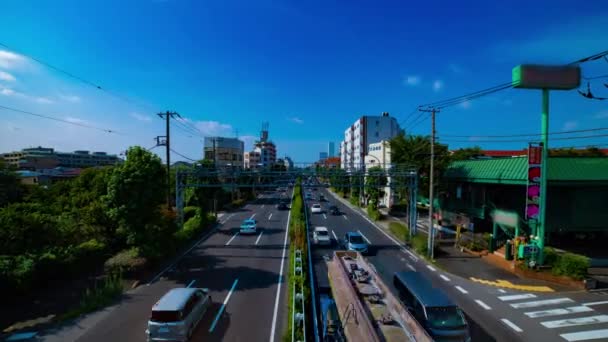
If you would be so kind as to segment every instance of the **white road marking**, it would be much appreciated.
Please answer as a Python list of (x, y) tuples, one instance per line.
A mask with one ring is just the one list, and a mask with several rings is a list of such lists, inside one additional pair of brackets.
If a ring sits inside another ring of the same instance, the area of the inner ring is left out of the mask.
[(187, 288), (190, 288), (196, 281), (197, 280), (193, 280), (188, 284)]
[(238, 234), (239, 236), (239, 232), (236, 232), (233, 236), (233, 237), (228, 240), (225, 245), (228, 246), (233, 240)]
[(480, 306), (486, 310), (491, 310), (491, 307), (486, 304), (483, 301), (479, 300), (475, 300), (476, 303)]
[[(269, 340), (270, 342), (274, 342), (279, 304), (280, 298), (281, 289), (281, 285), (283, 282), (283, 272), (285, 259), (285, 255), (287, 250), (287, 245), (289, 233), (289, 227), (290, 217), (291, 211), (289, 211), (287, 220), (284, 240), (283, 249), (279, 274), (278, 281), (277, 291), (275, 299), (274, 309), (270, 335)], [(293, 189), (292, 191), (291, 198), (293, 199)], [(290, 208), (293, 203), (293, 201), (290, 204)]]
[(551, 329), (556, 328), (560, 328), (574, 326), (605, 323), (608, 322), (608, 315), (598, 315), (592, 316), (577, 318), (573, 318), (560, 320), (541, 322), (541, 325)]
[(599, 305), (608, 304), (608, 301), (597, 301), (599, 302), (595, 302), (583, 303), (582, 305), (586, 306), (590, 306)]
[(574, 302), (572, 299), (568, 298), (557, 298), (553, 299), (543, 300), (509, 304), (514, 308), (519, 309), (524, 308), (539, 307), (537, 306), (551, 305)]
[(428, 269), (432, 271), (436, 271), (436, 270), (433, 266), (429, 265), (426, 265)]
[(218, 311), (218, 312), (212, 324), (209, 329), (209, 332), (213, 332), (229, 300), (238, 282), (238, 277), (234, 282), (222, 305)]
[(508, 326), (518, 333), (523, 332), (523, 330), (519, 327), (507, 319), (503, 318), (502, 317), (501, 321)]
[(349, 220), (348, 219), (346, 215), (342, 215), (345, 220)]
[(507, 291), (503, 289), (499, 289), (497, 290), (501, 293), (506, 293)]
[(407, 262), (407, 267), (411, 269), (412, 271), (416, 271), (415, 267), (408, 263)]
[(263, 208), (265, 207), (265, 204), (264, 204), (260, 207)]
[(327, 219), (327, 217), (325, 213), (323, 213), (324, 220), (325, 219)]
[(334, 231), (332, 229), (331, 233), (332, 231), (332, 235), (333, 235), (335, 240), (338, 241), (338, 239)]
[(528, 312), (524, 312), (525, 315), (531, 318), (536, 318), (554, 316), (569, 314), (574, 313), (579, 313), (595, 311), (593, 309), (586, 306), (574, 306), (572, 307), (562, 308), (547, 310)]
[(455, 288), (459, 291), (464, 294), (466, 294), (469, 292), (460, 286), (455, 286)]
[(372, 244), (370, 240), (359, 230), (357, 230), (366, 241), (367, 243), (371, 245)]
[(257, 245), (259, 241), (263, 234), (263, 230), (259, 235), (255, 242), (255, 245)]
[(577, 341), (589, 340), (594, 339), (592, 340), (608, 338), (608, 329), (601, 329), (599, 330), (593, 330), (571, 333), (567, 333), (559, 335), (566, 340), (570, 342)]
[(418, 257), (412, 253), (412, 252), (405, 248), (402, 249), (403, 252), (408, 254), (412, 260), (417, 261), (418, 259)]
[(255, 217), (257, 213), (255, 213), (248, 219), (253, 219)]
[(268, 220), (270, 220), (273, 214), (271, 212), (268, 218)]
[(503, 301), (508, 301), (519, 300), (523, 299), (536, 298), (536, 295), (534, 294), (529, 293), (525, 294), (512, 295), (504, 296), (499, 296), (498, 298)]
[(441, 278), (445, 281), (448, 281), (449, 283), (450, 279), (444, 275), (441, 274), (440, 277)]

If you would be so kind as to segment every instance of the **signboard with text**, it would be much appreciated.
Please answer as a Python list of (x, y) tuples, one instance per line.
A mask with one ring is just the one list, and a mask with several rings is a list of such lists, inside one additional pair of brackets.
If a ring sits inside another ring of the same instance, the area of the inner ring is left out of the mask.
[(526, 199), (525, 218), (531, 226), (538, 222), (540, 211), (540, 199), (542, 195), (540, 189), (541, 176), (542, 150), (542, 144), (530, 144), (528, 151), (528, 171), (526, 195)]

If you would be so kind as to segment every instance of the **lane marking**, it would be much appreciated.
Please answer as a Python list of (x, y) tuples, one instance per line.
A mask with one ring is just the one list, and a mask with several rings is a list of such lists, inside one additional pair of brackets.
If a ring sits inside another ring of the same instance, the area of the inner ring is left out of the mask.
[(253, 219), (255, 217), (257, 213), (255, 213), (248, 219)]
[(238, 234), (239, 236), (239, 232), (237, 231), (233, 236), (233, 237), (228, 240), (225, 244), (225, 246), (228, 246), (234, 239), (234, 237), (235, 239)]
[[(289, 226), (291, 209), (288, 214), (288, 215), (284, 240), (283, 249), (281, 260), (280, 270), (277, 283), (277, 290), (275, 299), (274, 310), (269, 341), (270, 342), (274, 342), (277, 320), (278, 311), (280, 298), (281, 289), (281, 285), (283, 282), (283, 272), (288, 239), (289, 233)], [(293, 203), (293, 189), (291, 196), (292, 200), (290, 204), (290, 208)]]
[(403, 252), (409, 255), (412, 260), (417, 261), (418, 261), (418, 257), (412, 253), (412, 252), (405, 248), (403, 248), (402, 251)]
[(265, 206), (265, 204), (262, 204), (261, 208), (264, 208)]
[(536, 298), (536, 295), (529, 293), (527, 294), (520, 294), (516, 295), (500, 296), (498, 297), (500, 300), (505, 301), (519, 300), (523, 299)]
[(449, 282), (450, 280), (449, 278), (444, 275), (441, 274), (440, 277), (441, 278), (445, 281)]
[(503, 289), (499, 289), (497, 290), (501, 293), (507, 293), (507, 291)]
[(259, 235), (255, 242), (255, 245), (257, 245), (259, 241), (263, 234), (263, 230)]
[(233, 283), (233, 284), (223, 303), (218, 311), (218, 312), (212, 324), (209, 329), (210, 334), (215, 328), (232, 294), (237, 285), (238, 281), (238, 277)]
[(408, 263), (407, 262), (407, 267), (411, 269), (412, 271), (416, 271), (416, 268), (410, 264)]
[(271, 212), (268, 218), (268, 220), (270, 220), (273, 214)]
[(325, 213), (323, 213), (324, 220), (325, 219), (327, 219), (327, 217)]
[(531, 318), (536, 318), (554, 316), (569, 314), (574, 313), (579, 313), (595, 311), (591, 308), (586, 306), (572, 306), (574, 307), (561, 308), (549, 310), (536, 311), (530, 312), (524, 312), (525, 315)]
[(459, 291), (464, 294), (466, 294), (469, 292), (460, 286), (455, 286), (455, 288)]
[(588, 306), (592, 306), (597, 305), (608, 304), (608, 301), (597, 301), (599, 302), (594, 302), (584, 303), (581, 305)]
[(335, 240), (338, 241), (338, 239), (334, 231), (332, 229), (331, 233), (332, 231), (332, 235), (333, 235)]
[(591, 316), (579, 318), (574, 318), (559, 320), (541, 322), (541, 325), (545, 326), (545, 327), (550, 329), (567, 327), (584, 325), (605, 323), (608, 322), (608, 315), (597, 315), (595, 316)]
[(523, 330), (519, 327), (507, 319), (503, 318), (500, 320), (505, 324), (511, 328), (515, 331), (519, 333), (523, 332)]
[(187, 288), (190, 288), (196, 281), (197, 280), (193, 280), (188, 284)]
[(484, 303), (483, 301), (476, 299), (475, 302), (480, 306), (486, 310), (491, 310), (491, 307)]
[(601, 329), (597, 330), (592, 330), (580, 332), (569, 333), (561, 334), (560, 336), (569, 342), (596, 339), (608, 338), (608, 329)]
[(345, 216), (347, 215), (342, 215), (345, 220), (347, 220), (349, 219)]
[(432, 271), (436, 271), (436, 270), (433, 266), (429, 265), (426, 265), (427, 268)]
[(359, 230), (357, 230), (366, 241), (370, 246), (372, 244), (370, 240)]
[(524, 308), (538, 307), (539, 306), (550, 305), (575, 302), (572, 299), (568, 298), (555, 298), (557, 299), (553, 299), (534, 301), (526, 302), (510, 304), (510, 306), (517, 309)]

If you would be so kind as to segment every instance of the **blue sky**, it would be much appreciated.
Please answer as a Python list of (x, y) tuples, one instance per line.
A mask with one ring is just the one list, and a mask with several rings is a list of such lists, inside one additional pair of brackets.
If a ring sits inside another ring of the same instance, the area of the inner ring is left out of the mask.
[[(1, 1), (0, 6), (0, 41), (11, 49), (0, 47), (0, 104), (68, 120), (113, 129), (121, 134), (112, 134), (0, 110), (0, 148), (5, 151), (36, 145), (51, 146), (61, 150), (90, 149), (119, 153), (134, 144), (151, 147), (154, 136), (163, 134), (164, 123), (154, 114), (161, 110), (177, 110), (204, 134), (233, 136), (237, 130), (249, 146), (264, 120), (270, 122), (270, 137), (277, 143), (280, 156), (287, 154), (299, 162), (313, 162), (330, 141), (340, 142), (345, 128), (361, 115), (388, 112), (401, 121), (418, 105), (455, 96), (509, 81), (512, 67), (521, 63), (565, 63), (608, 49), (608, 2), (602, 0), (574, 1), (376, 1), (181, 1), (64, 1)], [(471, 135), (449, 145), (454, 148), (479, 144), (488, 149), (524, 148), (525, 143), (476, 143), (477, 135), (533, 133), (540, 130), (540, 95), (539, 91), (511, 90), (444, 110), (437, 118), (438, 135)], [(608, 127), (608, 101), (590, 101), (573, 91), (551, 93), (551, 131)], [(201, 138), (174, 129), (173, 147), (184, 155), (199, 159), (202, 153)], [(25, 58), (22, 54), (34, 56), (100, 85), (127, 102)], [(608, 62), (604, 60), (583, 64), (583, 76), (608, 75)], [(608, 138), (555, 141), (553, 145), (608, 144)], [(607, 78), (591, 82), (595, 95), (608, 97)], [(428, 120), (416, 126), (404, 125), (408, 133), (429, 134)]]

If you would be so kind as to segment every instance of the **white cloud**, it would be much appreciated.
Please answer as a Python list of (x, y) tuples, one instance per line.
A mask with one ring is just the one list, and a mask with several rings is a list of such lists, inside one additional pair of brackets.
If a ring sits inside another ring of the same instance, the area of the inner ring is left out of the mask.
[(77, 103), (81, 101), (81, 98), (75, 95), (59, 95), (60, 98), (68, 102)]
[(73, 117), (67, 116), (69, 117), (65, 117), (64, 120), (65, 120), (72, 123), (81, 124), (88, 124), (88, 121), (79, 118)]
[(35, 101), (39, 103), (46, 104), (51, 104), (55, 102), (50, 99), (45, 97), (38, 97), (34, 99), (36, 100)]
[(141, 114), (134, 112), (133, 112), (129, 114), (130, 116), (139, 121), (145, 122), (149, 122), (151, 121), (151, 117), (146, 115)]
[(21, 65), (25, 63), (25, 58), (22, 56), (13, 52), (5, 50), (0, 50), (0, 67), (6, 69), (12, 69)]
[(0, 70), (0, 80), (7, 81), (11, 82), (16, 80), (16, 79), (13, 75), (6, 72)]
[(578, 122), (576, 121), (566, 121), (563, 126), (562, 129), (564, 131), (572, 130), (578, 127)]
[(297, 117), (290, 117), (289, 120), (297, 124), (303, 124), (304, 122), (303, 120)]
[(467, 109), (471, 107), (471, 102), (467, 100), (468, 101), (465, 101), (461, 103), (460, 104), (461, 107), (465, 109)]
[(439, 80), (435, 80), (433, 83), (433, 90), (436, 92), (442, 89), (444, 84), (443, 85), (443, 81)]
[(13, 96), (19, 94), (13, 90), (9, 88), (4, 88), (4, 87), (0, 89), (0, 94), (7, 96)]
[(608, 111), (603, 111), (598, 113), (593, 117), (596, 119), (604, 119), (608, 118)]
[(407, 85), (414, 86), (418, 85), (422, 79), (418, 76), (411, 75), (406, 77), (405, 82)]
[[(227, 136), (233, 134), (233, 128), (230, 124), (226, 124), (215, 121), (198, 121), (194, 123), (196, 128), (205, 136)], [(188, 119), (184, 121), (189, 121)]]

